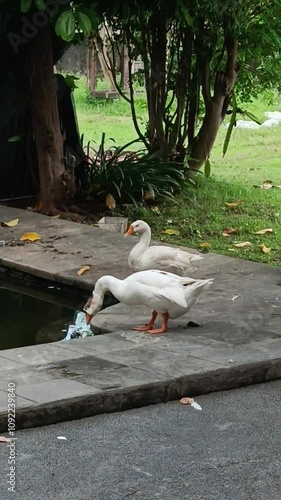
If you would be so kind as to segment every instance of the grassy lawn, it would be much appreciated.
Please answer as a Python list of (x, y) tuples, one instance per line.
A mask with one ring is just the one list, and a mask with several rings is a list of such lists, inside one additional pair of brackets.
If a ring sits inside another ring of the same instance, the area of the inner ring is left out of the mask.
[[(260, 130), (235, 129), (226, 156), (222, 159), (222, 149), (226, 128), (222, 126), (211, 156), (211, 176), (208, 180), (199, 174), (196, 186), (187, 185), (184, 191), (172, 202), (165, 202), (151, 208), (129, 209), (129, 219), (142, 218), (152, 226), (154, 237), (166, 242), (202, 249), (201, 244), (208, 243), (210, 251), (277, 265), (281, 264), (281, 189), (275, 188), (268, 190), (256, 188), (266, 180), (271, 180), (274, 185), (281, 185), (281, 126)], [(90, 140), (98, 145), (103, 131), (108, 139), (112, 137), (119, 146), (137, 138), (131, 120), (129, 105), (121, 99), (111, 102), (94, 100), (88, 94), (82, 81), (74, 93), (77, 109), (80, 132), (84, 134), (84, 143)], [(257, 115), (260, 119), (265, 120), (264, 111), (281, 111), (281, 100), (275, 97), (273, 103), (269, 104), (268, 98), (264, 97), (247, 106), (247, 110)], [(144, 97), (140, 94), (137, 103), (137, 113), (145, 127), (146, 114)], [(227, 237), (222, 234), (225, 228), (237, 229), (237, 234)], [(227, 208), (224, 203), (242, 200), (243, 204), (233, 208)], [(252, 233), (269, 227), (274, 231), (265, 235), (256, 235)], [(251, 246), (237, 249), (233, 244), (249, 241)], [(169, 236), (162, 232), (169, 228), (174, 229), (176, 234)], [(263, 245), (272, 250), (265, 254), (258, 245)]]

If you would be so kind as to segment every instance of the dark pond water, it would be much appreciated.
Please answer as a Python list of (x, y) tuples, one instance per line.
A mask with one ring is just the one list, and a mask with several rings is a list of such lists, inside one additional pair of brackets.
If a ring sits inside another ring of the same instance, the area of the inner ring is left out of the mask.
[(68, 325), (74, 321), (77, 310), (79, 310), (82, 304), (81, 300), (74, 296), (69, 296), (62, 292), (56, 287), (47, 285), (39, 290), (18, 282), (11, 279), (4, 281), (0, 275), (0, 350), (31, 345), (39, 344), (61, 340), (66, 336), (66, 332)]

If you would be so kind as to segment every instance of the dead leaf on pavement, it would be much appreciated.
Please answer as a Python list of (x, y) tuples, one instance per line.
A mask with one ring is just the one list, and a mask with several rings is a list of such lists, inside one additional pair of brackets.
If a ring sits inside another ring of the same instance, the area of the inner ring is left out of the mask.
[(239, 206), (245, 203), (243, 202), (245, 201), (239, 200), (235, 202), (228, 202), (230, 203), (226, 202), (225, 205), (226, 207), (230, 208), (234, 208)]
[(3, 436), (0, 436), (0, 442), (10, 442), (13, 440), (11, 438), (7, 438)]
[(238, 248), (250, 247), (252, 245), (251, 242), (245, 241), (247, 242), (243, 242), (234, 244), (235, 247)]
[(80, 270), (77, 271), (77, 275), (80, 276), (81, 276), (86, 272), (90, 270), (90, 267), (86, 265), (87, 266), (83, 266)]
[(271, 248), (266, 247), (264, 244), (260, 244), (262, 245), (258, 245), (262, 252), (266, 254), (271, 252)]
[(14, 219), (14, 220), (7, 222), (1, 222), (1, 226), (4, 227), (13, 227), (17, 225), (19, 221), (19, 219)]
[(239, 230), (238, 229), (230, 228), (225, 228), (224, 230), (223, 228), (223, 233), (221, 234), (226, 237), (231, 235), (235, 235), (239, 233)]
[(183, 404), (187, 405), (189, 404), (191, 405), (194, 401), (194, 399), (192, 398), (187, 397), (183, 397), (182, 399), (181, 397), (180, 403)]
[(201, 244), (200, 242), (200, 247), (203, 248), (207, 249), (210, 248), (211, 248), (211, 244), (207, 242), (202, 242)]
[(111, 210), (115, 209), (116, 207), (116, 202), (113, 196), (109, 193), (108, 193), (106, 197), (106, 206)]
[(271, 228), (266, 228), (268, 229), (263, 229), (256, 232), (253, 234), (260, 235), (264, 235), (268, 233), (273, 233), (273, 229)]
[(177, 230), (175, 229), (167, 229), (162, 232), (165, 234), (173, 236), (172, 235), (178, 236), (181, 233)]
[(136, 494), (134, 493), (137, 493), (138, 490), (137, 489), (133, 489), (131, 490), (130, 490), (124, 494), (124, 498), (125, 497), (131, 496)]
[(195, 402), (193, 398), (186, 397), (182, 397), (180, 401), (181, 404), (190, 405), (197, 410), (202, 410), (201, 406), (199, 404)]
[(27, 232), (29, 233), (25, 233), (20, 237), (20, 241), (27, 241), (34, 242), (39, 240), (42, 238), (37, 234), (39, 233), (33, 232)]

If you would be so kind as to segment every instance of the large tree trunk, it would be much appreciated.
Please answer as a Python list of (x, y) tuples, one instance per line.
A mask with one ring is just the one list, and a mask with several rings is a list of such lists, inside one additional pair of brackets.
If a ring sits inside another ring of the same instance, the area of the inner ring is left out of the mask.
[(192, 171), (199, 170), (209, 157), (218, 133), (220, 125), (224, 119), (232, 96), (233, 88), (237, 79), (239, 68), (237, 63), (238, 41), (230, 36), (225, 42), (227, 53), (226, 67), (224, 72), (218, 72), (215, 79), (214, 92), (212, 98), (210, 92), (210, 79), (208, 63), (202, 65), (201, 70), (202, 89), (205, 105), (205, 114), (202, 125), (197, 136), (194, 139), (190, 153), (189, 165)]
[(63, 160), (63, 138), (60, 128), (53, 68), (53, 61), (52, 38), (49, 24), (39, 30), (38, 35), (28, 42), (28, 48), (31, 66), (30, 83), (31, 114), (37, 152), (40, 183), (40, 193), (37, 208), (40, 212), (51, 214), (64, 207), (65, 189), (62, 176), (65, 170)]

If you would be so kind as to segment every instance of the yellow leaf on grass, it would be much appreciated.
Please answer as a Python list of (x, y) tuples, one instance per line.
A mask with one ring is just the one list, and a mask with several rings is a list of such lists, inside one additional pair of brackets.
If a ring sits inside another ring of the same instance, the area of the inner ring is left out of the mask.
[(243, 242), (235, 244), (233, 245), (237, 248), (251, 247), (250, 246), (252, 245), (251, 242), (245, 241), (247, 242)]
[(223, 229), (223, 236), (228, 237), (226, 236), (234, 235), (239, 233), (239, 230), (238, 229), (230, 228), (227, 228)]
[(266, 228), (268, 229), (263, 229), (256, 232), (253, 234), (260, 235), (264, 235), (268, 233), (273, 233), (273, 229), (271, 228)]
[(1, 226), (4, 227), (13, 227), (17, 225), (19, 221), (19, 219), (14, 219), (14, 220), (7, 222), (1, 222)]
[(3, 436), (0, 436), (0, 442), (10, 442), (13, 440), (11, 438), (7, 438)]
[(266, 254), (271, 252), (271, 248), (266, 247), (264, 244), (260, 244), (262, 245), (258, 245), (262, 252)]
[(39, 233), (33, 232), (27, 232), (29, 233), (25, 233), (20, 237), (20, 241), (27, 241), (34, 242), (39, 240), (42, 238), (37, 234)]
[(239, 200), (235, 202), (226, 202), (225, 205), (226, 206), (229, 208), (234, 208), (239, 206), (245, 203), (243, 202), (245, 201)]
[(113, 196), (109, 193), (108, 193), (106, 197), (106, 206), (111, 210), (115, 209), (116, 207), (116, 202)]
[(211, 244), (207, 242), (202, 242), (201, 244), (200, 242), (200, 247), (205, 248), (210, 248), (211, 246)]
[(178, 230), (174, 229), (165, 229), (167, 230), (163, 231), (163, 233), (171, 236), (173, 235), (177, 236), (181, 233)]
[(83, 266), (79, 271), (78, 269), (77, 275), (80, 276), (81, 276), (86, 272), (90, 270), (90, 267), (86, 265), (87, 266)]

